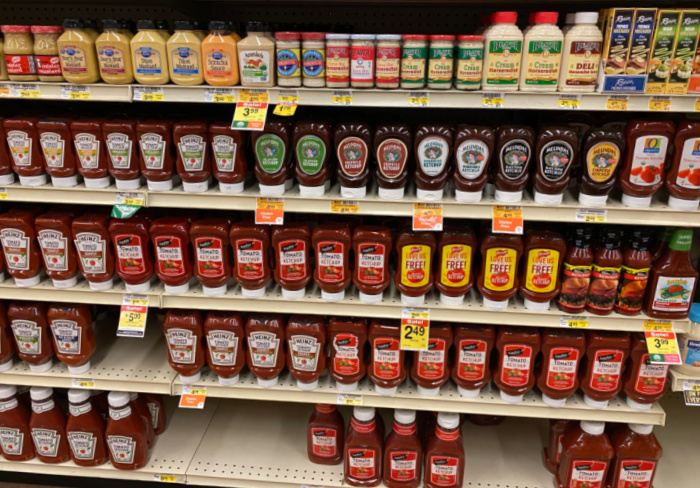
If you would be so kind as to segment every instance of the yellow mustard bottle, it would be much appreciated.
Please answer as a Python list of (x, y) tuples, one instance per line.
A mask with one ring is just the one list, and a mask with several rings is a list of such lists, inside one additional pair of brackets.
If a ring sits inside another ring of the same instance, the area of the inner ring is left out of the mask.
[(132, 64), (129, 37), (120, 32), (120, 22), (114, 19), (106, 19), (102, 20), (103, 32), (95, 41), (97, 52), (100, 72), (100, 76), (105, 83), (112, 84), (129, 84), (134, 82), (133, 68)]
[(92, 36), (84, 27), (84, 23), (77, 19), (64, 19), (63, 26), (65, 31), (57, 40), (59, 51), (60, 63), (63, 76), (69, 83), (77, 84), (96, 83), (100, 78), (95, 46), (95, 40)]
[(175, 32), (167, 42), (167, 50), (169, 63), (170, 75), (172, 82), (178, 85), (184, 85), (189, 86), (202, 84), (204, 80), (202, 65), (202, 59), (201, 40), (194, 31), (192, 22), (188, 21), (175, 21)]
[(227, 30), (226, 22), (222, 21), (211, 21), (208, 25), (210, 33), (202, 43), (202, 51), (204, 59), (204, 79), (209, 85), (216, 86), (230, 86), (237, 85), (239, 81), (238, 59), (236, 42)]
[(170, 81), (167, 55), (166, 42), (164, 38), (155, 27), (155, 23), (151, 20), (139, 20), (137, 23), (137, 33), (130, 42), (134, 77), (138, 83), (146, 85), (159, 85), (166, 84)]

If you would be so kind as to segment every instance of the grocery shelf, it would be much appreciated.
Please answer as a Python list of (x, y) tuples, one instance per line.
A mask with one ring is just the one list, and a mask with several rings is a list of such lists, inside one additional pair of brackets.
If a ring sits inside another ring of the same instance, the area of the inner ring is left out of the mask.
[[(606, 410), (594, 410), (584, 404), (582, 395), (578, 392), (569, 399), (566, 406), (562, 408), (552, 408), (544, 404), (539, 393), (533, 391), (527, 394), (523, 402), (519, 404), (509, 404), (500, 399), (498, 389), (490, 383), (477, 398), (462, 398), (459, 394), (456, 386), (451, 380), (442, 386), (439, 396), (433, 397), (422, 396), (417, 392), (415, 383), (408, 378), (399, 388), (395, 397), (377, 395), (369, 378), (365, 377), (352, 395), (359, 395), (362, 399), (362, 405), (380, 408), (396, 408), (520, 417), (610, 421), (620, 422), (625, 421), (663, 425), (665, 420), (665, 413), (657, 403), (649, 412), (641, 412), (630, 409), (622, 398), (614, 398)], [(319, 379), (319, 387), (312, 391), (303, 391), (298, 388), (295, 380), (288, 371), (283, 373), (277, 386), (270, 388), (259, 387), (253, 373), (247, 371), (242, 374), (238, 384), (231, 386), (223, 386), (219, 384), (216, 375), (211, 372), (206, 373), (196, 385), (206, 387), (208, 397), (300, 403), (324, 403), (329, 404), (342, 403), (343, 393), (338, 390), (328, 374)], [(173, 384), (173, 394), (178, 395), (182, 393), (182, 384), (177, 378)]]
[(99, 390), (170, 394), (172, 381), (177, 376), (169, 365), (165, 341), (160, 325), (153, 322), (147, 326), (145, 338), (116, 337), (118, 318), (111, 314), (107, 319), (99, 321), (94, 328), (97, 341), (97, 348), (91, 359), (91, 369), (84, 373), (76, 375), (69, 372), (66, 366), (55, 358), (53, 366), (49, 371), (41, 373), (32, 373), (27, 364), (21, 361), (6, 372), (0, 373), (0, 383), (7, 384), (61, 388), (75, 388), (77, 380), (88, 383), (89, 387)]
[(75, 465), (72, 461), (54, 465), (42, 463), (36, 459), (25, 462), (12, 462), (0, 458), (0, 471), (8, 471), (47, 475), (74, 476), (93, 478), (104, 478), (137, 481), (160, 481), (162, 476), (164, 481), (186, 483), (186, 471), (218, 406), (218, 401), (214, 399), (207, 402), (204, 410), (194, 410), (177, 408), (175, 399), (166, 399), (166, 408), (168, 423), (166, 431), (158, 437), (152, 450), (149, 463), (141, 469), (132, 471), (115, 469), (109, 462), (101, 466), (88, 468)]
[[(83, 182), (74, 187), (68, 188), (60, 188), (52, 186), (50, 183), (46, 185), (37, 187), (33, 187), (21, 186), (18, 182), (4, 187), (4, 192), (7, 193), (7, 201), (12, 202), (22, 202), (64, 204), (101, 205), (114, 205), (116, 202), (117, 193), (121, 192), (114, 185), (101, 189), (96, 189), (86, 188)], [(137, 192), (143, 194), (145, 199), (146, 192), (138, 190)]]
[(700, 377), (696, 377), (687, 375), (679, 372), (671, 368), (670, 374), (671, 390), (675, 392), (680, 392), (684, 391), (684, 385), (685, 381), (693, 381), (700, 385)]
[(113, 85), (101, 83), (84, 85), (77, 85), (66, 83), (32, 82), (23, 83), (7, 81), (2, 81), (0, 85), (0, 98), (59, 100), (70, 101), (98, 101), (121, 102), (130, 102), (132, 98), (132, 89), (130, 85)]

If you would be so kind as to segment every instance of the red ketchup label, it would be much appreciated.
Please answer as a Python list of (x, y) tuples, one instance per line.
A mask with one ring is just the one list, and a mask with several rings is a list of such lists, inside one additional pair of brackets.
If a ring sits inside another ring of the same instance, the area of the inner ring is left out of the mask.
[(373, 346), (373, 369), (375, 377), (385, 380), (393, 380), (400, 377), (400, 361), (401, 357), (400, 350), (400, 343), (398, 339), (392, 338), (375, 338)]
[(182, 277), (185, 273), (185, 269), (183, 259), (183, 255), (182, 242), (179, 237), (171, 236), (158, 236), (153, 238), (155, 247), (159, 274), (163, 276), (172, 277)]
[(345, 375), (351, 375), (358, 374), (360, 370), (358, 339), (356, 335), (348, 333), (339, 333), (332, 339), (332, 346), (335, 352), (333, 367), (338, 374)]
[(339, 164), (341, 169), (346, 175), (351, 177), (358, 176), (364, 171), (368, 155), (368, 151), (366, 143), (361, 139), (357, 137), (347, 137), (340, 142), (337, 149), (337, 155)]
[(656, 462), (643, 460), (630, 460), (621, 460), (616, 472), (618, 477), (611, 488), (651, 488), (656, 466)]
[(298, 281), (303, 280), (306, 276), (306, 241), (293, 239), (281, 241), (278, 245), (279, 257), (280, 275), (281, 279), (289, 281)]
[(316, 256), (319, 279), (327, 283), (341, 283), (344, 279), (344, 245), (336, 241), (320, 241), (316, 247)]
[(504, 346), (502, 359), (501, 382), (505, 385), (515, 387), (525, 386), (528, 382), (530, 373), (530, 368), (532, 357), (532, 347), (521, 344), (508, 344)]
[(622, 351), (613, 349), (602, 349), (595, 352), (592, 364), (592, 372), (590, 382), (590, 388), (597, 391), (604, 392), (614, 391), (618, 388), (624, 355)]
[(570, 481), (566, 486), (569, 488), (602, 488), (604, 475), (607, 467), (607, 462), (588, 460), (573, 460), (571, 470), (571, 476)]
[(376, 473), (376, 463), (377, 465), (376, 452), (374, 449), (353, 449), (351, 448), (347, 450), (349, 473), (350, 478), (367, 479), (374, 477)]
[(140, 236), (128, 234), (120, 234), (113, 237), (116, 244), (116, 249), (118, 265), (122, 273), (129, 275), (137, 275), (146, 272), (144, 257), (143, 243)]
[(401, 140), (389, 138), (383, 141), (377, 149), (377, 163), (382, 174), (388, 179), (394, 179), (400, 176), (405, 166), (408, 153), (406, 146)]
[(450, 486), (457, 485), (459, 458), (451, 456), (433, 455), (435, 456), (430, 456), (429, 465), (430, 472), (429, 474), (431, 484), (438, 486)]
[(197, 237), (195, 240), (196, 263), (198, 276), (205, 278), (210, 278), (214, 279), (223, 277), (225, 273), (223, 262), (223, 239), (212, 237)]
[(650, 395), (654, 395), (661, 394), (665, 389), (669, 366), (662, 364), (652, 364), (648, 352), (642, 355), (635, 385), (635, 391), (641, 394)]
[(418, 460), (417, 451), (395, 451), (389, 453), (390, 461), (390, 478), (395, 481), (410, 481), (416, 479), (416, 469)]
[(565, 347), (555, 347), (550, 350), (548, 369), (546, 384), (550, 388), (558, 390), (566, 390), (574, 388), (575, 384), (579, 361), (579, 352), (577, 349)]
[(258, 280), (264, 278), (264, 266), (263, 243), (260, 239), (247, 239), (239, 239), (234, 242), (234, 246), (236, 254), (237, 277), (246, 280)]
[(312, 442), (312, 449), (314, 454), (320, 457), (334, 457), (337, 452), (337, 432), (335, 429), (323, 428), (311, 428)]
[(39, 75), (54, 76), (62, 74), (61, 69), (59, 56), (49, 55), (36, 55), (35, 59), (37, 67), (37, 71)]
[(457, 376), (463, 380), (472, 381), (478, 381), (484, 378), (486, 370), (486, 362), (487, 344), (485, 340), (463, 339), (458, 342)]
[(419, 351), (417, 367), (417, 375), (422, 378), (427, 379), (439, 379), (444, 377), (445, 373), (446, 349), (446, 341), (441, 338), (430, 338), (428, 344), (428, 349)]
[(386, 249), (385, 244), (375, 243), (360, 243), (357, 248), (357, 277), (359, 282), (368, 285), (374, 285), (383, 283), (385, 279), (384, 272), (384, 268)]

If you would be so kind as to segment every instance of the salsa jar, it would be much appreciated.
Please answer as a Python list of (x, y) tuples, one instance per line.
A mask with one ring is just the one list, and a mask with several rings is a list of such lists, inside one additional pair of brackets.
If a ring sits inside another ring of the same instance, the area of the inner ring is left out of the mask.
[(326, 224), (320, 224), (315, 227), (312, 234), (312, 241), (316, 262), (314, 273), (314, 280), (321, 290), (323, 301), (332, 302), (342, 301), (345, 296), (345, 290), (351, 282), (350, 261), (350, 251), (352, 243), (352, 236), (350, 226), (344, 223), (330, 223)]
[(340, 193), (343, 198), (365, 198), (370, 175), (372, 138), (371, 127), (363, 122), (341, 122), (334, 129), (334, 144), (338, 163), (336, 171), (336, 176), (340, 184)]
[(491, 377), (491, 354), (495, 344), (496, 333), (495, 328), (491, 325), (455, 324), (453, 340), (455, 353), (451, 375), (453, 380), (456, 384), (460, 395), (466, 398), (473, 398), (478, 397), (482, 389), (488, 382)]
[(153, 255), (150, 244), (149, 221), (143, 216), (136, 215), (126, 220), (118, 219), (112, 219), (109, 225), (109, 229), (116, 256), (116, 274), (125, 282), (127, 293), (144, 293), (150, 289), (152, 276), (154, 272)]
[(57, 358), (67, 366), (68, 372), (74, 375), (85, 373), (91, 369), (90, 359), (96, 350), (97, 344), (93, 328), (93, 318), (88, 306), (84, 304), (51, 304), (47, 312), (47, 320), (52, 334), (54, 350)]
[(586, 339), (583, 332), (575, 330), (546, 329), (542, 332), (541, 341), (542, 360), (536, 376), (536, 383), (542, 394), (542, 399), (545, 404), (551, 407), (560, 408), (564, 406), (568, 397), (575, 393), (578, 388), (579, 382), (577, 377), (580, 363), (586, 349)]
[(463, 124), (457, 126), (454, 141), (454, 165), (453, 180), (455, 188), (455, 200), (465, 203), (477, 203), (481, 201), (485, 187), (489, 178), (490, 165), (494, 149), (495, 139), (495, 131), (488, 127)]
[(14, 335), (16, 350), (19, 358), (28, 364), (31, 372), (36, 373), (42, 373), (51, 369), (53, 365), (53, 349), (50, 329), (47, 319), (47, 305), (43, 302), (24, 302), (12, 301), (7, 310), (7, 318)]
[(142, 175), (147, 179), (148, 189), (152, 191), (168, 191), (172, 189), (173, 184), (172, 180), (174, 168), (174, 156), (172, 140), (172, 123), (167, 120), (151, 120), (139, 121), (136, 126), (136, 135), (139, 145), (139, 162)]
[(71, 288), (77, 285), (79, 276), (78, 257), (72, 242), (71, 226), (76, 214), (73, 210), (54, 209), (39, 216), (34, 220), (37, 238), (44, 260), (44, 268), (47, 274), (52, 280), (54, 287), (59, 288)]
[(76, 247), (79, 268), (82, 274), (88, 282), (91, 290), (101, 291), (111, 289), (113, 285), (114, 265), (114, 253), (111, 238), (108, 227), (110, 219), (107, 214), (89, 213), (82, 216), (76, 217), (71, 224), (73, 241)]
[(179, 217), (163, 217), (153, 220), (150, 225), (149, 231), (155, 252), (155, 273), (164, 284), (166, 293), (174, 295), (180, 295), (186, 293), (189, 289), (189, 281), (193, 274), (192, 256), (189, 236), (190, 230), (190, 224), (187, 219)]
[(17, 287), (30, 287), (38, 285), (41, 279), (42, 259), (35, 229), (35, 220), (41, 211), (39, 207), (25, 206), (21, 208), (16, 207), (0, 215), (0, 238), (9, 274), (14, 278)]
[(285, 335), (288, 347), (287, 354), (287, 367), (291, 374), (297, 381), (297, 386), (302, 390), (310, 391), (317, 389), (319, 378), (326, 368), (326, 326), (322, 317), (310, 315), (293, 315), (289, 318), (285, 331)]
[(584, 135), (581, 146), (581, 164), (578, 178), (579, 204), (590, 207), (601, 207), (606, 205), (609, 194), (613, 188), (622, 157), (625, 151), (625, 142), (622, 132), (614, 130), (602, 129), (591, 129)]
[(430, 201), (442, 200), (443, 190), (450, 176), (451, 153), (453, 142), (453, 126), (439, 124), (433, 125), (424, 124), (417, 127), (414, 136), (414, 149), (416, 157), (416, 166), (414, 174), (414, 180), (416, 184), (416, 195), (419, 200)]
[(444, 305), (457, 306), (462, 304), (466, 293), (473, 287), (474, 277), (472, 269), (477, 247), (477, 237), (468, 225), (458, 227), (453, 225), (448, 227), (438, 236), (436, 252), (437, 257), (434, 281), (436, 287), (440, 293), (440, 300)]
[(268, 284), (272, 277), (272, 270), (270, 261), (271, 247), (270, 227), (265, 225), (257, 225), (251, 220), (245, 220), (231, 225), (229, 237), (233, 250), (234, 260), (233, 277), (241, 287), (241, 293), (244, 298), (253, 299), (264, 297)]
[(73, 187), (78, 185), (78, 173), (77, 166), (70, 128), (71, 118), (48, 118), (38, 121), (36, 125), (39, 136), (39, 141), (44, 159), (44, 169), (50, 176), (53, 187)]
[(530, 327), (512, 326), (499, 327), (496, 342), (499, 357), (493, 381), (500, 391), (500, 398), (507, 403), (519, 403), (523, 401), (525, 394), (531, 390), (535, 383), (534, 367), (537, 356), (540, 350), (541, 340), (539, 331)]
[(400, 347), (400, 325), (398, 320), (378, 319), (372, 319), (369, 331), (369, 341), (371, 353), (368, 375), (375, 386), (375, 390), (379, 395), (392, 396), (397, 392), (398, 386), (406, 379), (406, 369), (404, 359), (404, 351)]
[(12, 158), (12, 169), (19, 177), (21, 186), (42, 186), (48, 183), (43, 163), (42, 151), (39, 142), (40, 138), (37, 129), (38, 118), (32, 117), (13, 117), (4, 119), (2, 123), (4, 128), (7, 142)]
[(238, 312), (220, 311), (212, 311), (207, 314), (204, 324), (203, 329), (208, 351), (206, 358), (207, 366), (217, 375), (219, 384), (223, 386), (230, 386), (238, 384), (240, 373), (245, 365), (246, 347), (243, 316)]
[(380, 226), (362, 225), (355, 228), (353, 232), (352, 243), (355, 256), (355, 264), (352, 276), (353, 282), (358, 290), (360, 302), (369, 304), (383, 301), (383, 292), (389, 286), (391, 279), (389, 268), (389, 260), (393, 242), (390, 228)]
[(193, 221), (190, 227), (190, 237), (191, 245), (194, 251), (194, 275), (201, 284), (205, 296), (219, 296), (225, 294), (227, 290), (227, 283), (231, 277), (231, 269), (229, 243), (229, 231), (230, 227), (227, 219), (218, 217), (207, 217)]
[(245, 180), (249, 170), (246, 152), (248, 138), (245, 132), (229, 128), (231, 123), (215, 122), (209, 125), (209, 141), (212, 153), (212, 174), (219, 184), (219, 192), (226, 194), (235, 194), (240, 193), (244, 190)]
[(248, 316), (245, 326), (246, 341), (248, 346), (246, 358), (247, 365), (251, 372), (256, 376), (258, 385), (267, 388), (275, 387), (279, 380), (279, 375), (283, 370), (285, 366), (286, 355), (284, 337), (284, 323), (282, 315), (269, 313), (265, 314), (255, 313)]
[(430, 327), (427, 350), (415, 351), (412, 364), (410, 368), (410, 376), (417, 386), (418, 393), (425, 396), (439, 396), (440, 388), (450, 377), (449, 353), (453, 342), (452, 325), (441, 323), (433, 323)]
[(331, 128), (330, 124), (326, 122), (300, 121), (294, 125), (293, 140), (296, 161), (295, 168), (295, 175), (298, 182), (300, 195), (307, 197), (321, 196), (328, 190), (331, 174), (330, 168)]
[(374, 175), (378, 185), (378, 196), (383, 199), (396, 200), (402, 199), (408, 182), (408, 165), (412, 152), (412, 132), (409, 125), (402, 123), (384, 124), (376, 126), (374, 133), (374, 150), (377, 167)]
[(597, 331), (589, 331), (587, 335), (586, 352), (583, 358), (580, 371), (584, 375), (580, 380), (580, 387), (584, 394), (584, 401), (590, 408), (601, 409), (607, 408), (609, 401), (621, 391), (623, 385), (622, 376), (623, 367), (630, 351), (630, 334), (625, 332)]
[(293, 171), (290, 171), (289, 164), (292, 153), (290, 149), (292, 134), (292, 123), (280, 117), (271, 116), (262, 131), (254, 131), (251, 135), (251, 142), (255, 159), (254, 173), (259, 185), (260, 196), (282, 196), (287, 189), (286, 180), (293, 180)]
[(107, 120), (103, 122), (102, 127), (104, 139), (108, 156), (108, 169), (111, 176), (115, 178), (117, 190), (136, 190), (140, 188), (142, 183), (140, 166), (137, 154), (136, 120), (127, 119), (125, 120)]
[(652, 363), (644, 333), (633, 333), (631, 337), (631, 346), (622, 380), (627, 405), (635, 411), (649, 411), (652, 407), (653, 403), (660, 400), (666, 393), (668, 386), (669, 365)]
[(208, 190), (212, 171), (210, 155), (207, 150), (209, 135), (209, 127), (206, 122), (196, 121), (182, 121), (173, 124), (172, 131), (173, 142), (177, 149), (177, 157), (176, 164), (177, 172), (182, 181), (183, 190), (188, 193), (201, 193)]
[(579, 139), (574, 128), (546, 126), (539, 129), (537, 134), (535, 150), (537, 161), (533, 179), (534, 195), (535, 202), (541, 205), (560, 205), (563, 200), (564, 191), (569, 187), (571, 169), (577, 166)]
[(431, 268), (436, 245), (436, 240), (434, 234), (430, 232), (413, 231), (409, 228), (404, 228), (396, 239), (395, 248), (397, 255), (398, 265), (394, 277), (394, 284), (401, 294), (401, 302), (407, 306), (419, 306), (424, 303), (426, 294), (433, 288), (434, 278)]
[(272, 246), (276, 261), (274, 272), (275, 281), (279, 284), (282, 289), (283, 297), (288, 300), (297, 300), (303, 298), (306, 292), (306, 286), (312, 277), (310, 258), (311, 244), (311, 232), (308, 225), (303, 223), (287, 223), (283, 227), (274, 227), (271, 238)]
[(201, 378), (201, 371), (205, 363), (205, 352), (202, 313), (198, 310), (183, 310), (169, 309), (163, 321), (163, 329), (169, 353), (169, 364), (179, 375), (179, 380), (186, 385), (197, 383)]
[(102, 121), (97, 119), (75, 119), (70, 124), (71, 132), (74, 145), (78, 171), (83, 177), (86, 188), (105, 188), (109, 186), (111, 182), (108, 167), (105, 145), (103, 140)]
[(483, 304), (487, 309), (501, 311), (507, 308), (509, 300), (517, 291), (519, 286), (518, 271), (518, 264), (523, 251), (523, 244), (520, 236), (496, 234), (487, 231), (483, 236), (480, 244), (481, 266), (477, 281), (477, 287), (481, 293)]
[(348, 392), (356, 391), (360, 380), (364, 377), (366, 372), (365, 347), (368, 337), (368, 328), (366, 318), (353, 318), (331, 317), (328, 322), (327, 333), (327, 339), (329, 348), (328, 369), (330, 376), (336, 381), (336, 387), (339, 391)]
[(522, 200), (523, 190), (527, 186), (530, 175), (530, 165), (533, 155), (535, 136), (534, 130), (530, 126), (506, 125), (498, 128), (496, 135), (496, 150), (497, 164), (494, 170), (495, 196), (497, 201), (507, 203), (517, 203)]
[(556, 232), (550, 231), (539, 231), (531, 230), (526, 233), (523, 254), (523, 265), (521, 272), (519, 287), (524, 300), (525, 309), (536, 311), (545, 311), (549, 309), (550, 301), (556, 297), (559, 292), (559, 272), (562, 260), (566, 252), (566, 244), (564, 238)]

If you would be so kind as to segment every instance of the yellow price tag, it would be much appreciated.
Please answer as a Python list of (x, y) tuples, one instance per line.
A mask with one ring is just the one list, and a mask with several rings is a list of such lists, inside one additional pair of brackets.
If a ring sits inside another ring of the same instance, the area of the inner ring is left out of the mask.
[(645, 320), (644, 325), (644, 331), (648, 349), (650, 362), (657, 364), (681, 364), (680, 352), (678, 346), (676, 334), (673, 331), (673, 321), (667, 321)]
[(236, 129), (257, 130), (263, 130), (267, 114), (269, 95), (266, 90), (241, 90), (239, 93), (239, 100), (236, 107), (232, 124), (232, 128)]
[(576, 222), (599, 223), (605, 223), (607, 216), (607, 210), (577, 209), (576, 212)]
[(685, 391), (689, 391), (700, 392), (700, 381), (696, 380), (685, 380), (683, 386), (683, 390)]
[(95, 386), (95, 381), (91, 379), (81, 379), (73, 378), (72, 382), (72, 386), (73, 388), (77, 388), (94, 389), (96, 385)]
[(671, 97), (661, 96), (652, 96), (649, 100), (649, 111), (670, 111), (672, 101)]
[(120, 316), (117, 333), (117, 336), (124, 337), (144, 337), (145, 333), (146, 324), (149, 300), (147, 296), (141, 295), (124, 295), (123, 302), (120, 312)]
[(143, 206), (144, 201), (142, 200), (144, 199), (132, 198), (128, 198), (124, 199), (124, 204), (129, 205), (139, 206)]
[(607, 98), (606, 105), (606, 110), (624, 111), (628, 110), (628, 104), (629, 100), (628, 96), (618, 95), (612, 95)]
[(235, 94), (216, 94), (212, 97), (212, 101), (216, 103), (235, 103), (236, 99)]
[(696, 99), (694, 103), (694, 111), (699, 112), (700, 110), (700, 98), (696, 98)]
[(355, 214), (359, 213), (359, 201), (342, 201), (332, 200), (331, 203), (331, 213), (350, 214)]
[(337, 404), (353, 406), (359, 406), (363, 405), (363, 395), (345, 394), (337, 394)]
[(40, 91), (38, 90), (26, 90), (20, 89), (19, 94), (19, 98), (40, 98)]
[(332, 91), (332, 103), (335, 105), (352, 105), (353, 101), (353, 96), (351, 91)]
[(505, 95), (502, 93), (493, 93), (491, 94), (484, 94), (482, 98), (482, 106), (489, 108), (504, 108), (504, 99)]
[(280, 93), (278, 97), (278, 103), (274, 109), (273, 114), (283, 116), (293, 116), (296, 111), (299, 102), (299, 98), (296, 92), (292, 92), (288, 94)]
[(560, 95), (559, 102), (558, 100), (558, 105), (560, 109), (569, 110), (579, 110), (581, 105), (581, 95)]
[(244, 89), (239, 91), (239, 102), (265, 103), (269, 103), (269, 94), (267, 90), (259, 89)]
[(174, 475), (155, 474), (154, 477), (154, 481), (159, 482), (173, 482), (171, 483), (177, 482), (177, 477)]
[(673, 322), (671, 321), (653, 320), (649, 319), (644, 321), (644, 331), (667, 331), (669, 332), (673, 330)]
[(69, 95), (69, 99), (72, 100), (87, 100), (91, 99), (91, 93), (89, 92), (70, 92)]
[(430, 100), (428, 92), (409, 92), (408, 102), (409, 106), (420, 107), (429, 107)]
[(4, 188), (3, 190), (5, 191), (0, 191), (0, 200), (8, 200), (9, 198), (9, 194)]
[(567, 320), (567, 326), (571, 328), (588, 328), (589, 326), (589, 321), (587, 320)]
[(429, 309), (413, 308), (403, 308), (402, 312), (401, 327), (400, 350), (427, 350), (428, 346), (429, 332)]
[(144, 101), (164, 101), (164, 94), (162, 93), (143, 93), (141, 100)]

